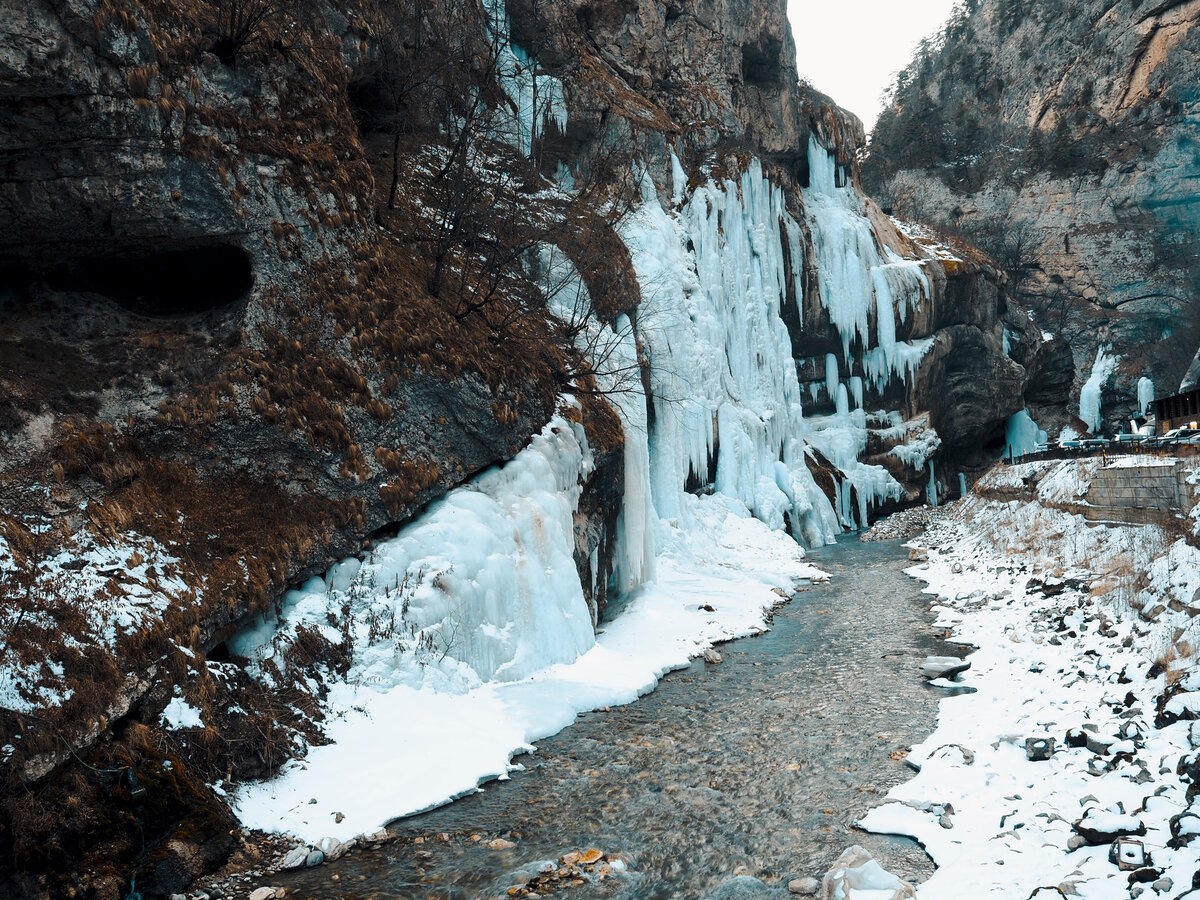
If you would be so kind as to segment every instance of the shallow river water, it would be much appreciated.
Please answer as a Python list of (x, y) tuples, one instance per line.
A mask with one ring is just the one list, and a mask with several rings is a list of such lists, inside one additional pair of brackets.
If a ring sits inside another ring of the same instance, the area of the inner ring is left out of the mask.
[[(939, 692), (924, 685), (918, 667), (927, 654), (953, 652), (934, 637), (918, 583), (902, 574), (908, 555), (897, 543), (864, 544), (850, 540), (812, 554), (813, 561), (832, 575), (829, 585), (814, 585), (777, 610), (769, 633), (724, 645), (722, 664), (697, 662), (664, 678), (655, 691), (633, 704), (583, 715), (566, 731), (540, 742), (536, 753), (518, 758), (526, 770), (434, 811), (393, 823), (400, 840), (375, 852), (357, 853), (325, 866), (275, 879), (292, 896), (362, 898), (405, 897), (468, 898), (504, 896), (510, 887), (527, 879), (539, 863), (578, 849), (596, 847), (628, 864), (628, 873), (597, 883), (559, 889), (556, 897), (697, 898), (744, 872), (762, 880), (782, 897), (789, 878), (823, 874), (846, 846), (861, 843), (895, 873), (916, 882), (928, 877), (933, 867), (918, 845), (906, 840), (870, 835), (853, 828), (853, 821), (911, 773), (902, 762), (903, 752), (933, 731)], [(494, 850), (487, 845), (498, 837), (514, 845)]]

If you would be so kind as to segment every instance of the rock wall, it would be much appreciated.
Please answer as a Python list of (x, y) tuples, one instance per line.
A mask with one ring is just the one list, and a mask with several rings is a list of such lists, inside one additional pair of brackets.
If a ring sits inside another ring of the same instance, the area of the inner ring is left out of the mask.
[[(60, 669), (6, 697), (0, 725), (8, 755), (0, 844), (5, 870), (26, 893), (120, 895), (136, 870), (139, 887), (178, 891), (230, 848), (228, 808), (206, 783), (261, 777), (319, 732), (319, 712), (289, 686), (270, 696), (246, 682), (224, 642), (242, 623), (271, 610), (286, 588), (356, 552), (480, 470), (510, 458), (551, 416), (561, 392), (594, 383), (572, 342), (529, 281), (514, 276), (493, 320), (437, 291), (429, 263), (446, 231), (420, 225), (420, 210), (445, 200), (438, 122), (461, 110), (435, 91), (408, 108), (380, 92), (401, 78), (388, 53), (418, 45), (404, 29), (462, 15), (466, 82), (504, 109), (504, 76), (489, 68), (497, 5), (418, 4), (414, 20), (387, 20), (374, 5), (267, 7), (265, 23), (231, 51), (217, 17), (224, 5), (171, 0), (27, 0), (4, 8), (10, 28), (0, 40), (0, 354), (0, 586), (38, 613), (5, 620), (14, 658), (55, 659), (66, 631), (77, 637)], [(593, 207), (564, 211), (550, 202), (477, 224), (450, 267), (495, 244), (494, 233), (530, 217), (565, 223), (558, 241), (577, 264), (605, 322), (638, 312), (639, 288), (609, 212), (646, 197), (623, 183), (638, 163), (665, 208), (675, 208), (677, 190), (738, 177), (758, 159), (797, 230), (784, 236), (790, 275), (780, 300), (809, 412), (836, 431), (854, 414), (888, 413), (870, 428), (854, 419), (854, 440), (903, 485), (893, 504), (919, 498), (927, 474), (891, 451), (911, 442), (890, 415), (931, 423), (930, 455), (966, 469), (998, 454), (996, 439), (1030, 383), (1063, 363), (1026, 319), (1007, 310), (1001, 274), (968, 249), (905, 234), (857, 189), (861, 123), (798, 83), (784, 2), (513, 2), (510, 33), (539, 75), (561, 83), (564, 127), (530, 135), (530, 146), (486, 142), (489, 163), (506, 177), (485, 205), (503, 216), (568, 169), (597, 190)], [(602, 396), (582, 412), (597, 466), (575, 516), (576, 560), (597, 619), (604, 614), (623, 475), (621, 425)], [(862, 325), (853, 336), (835, 319), (834, 268), (819, 252), (819, 193), (834, 197), (868, 265), (856, 287)], [(856, 449), (829, 441), (809, 461), (823, 490), (848, 512), (864, 490)], [(213, 711), (203, 735), (175, 738), (159, 716), (185, 682)], [(155, 772), (159, 789), (152, 810), (91, 782), (92, 769)], [(318, 640), (292, 646), (298, 681), (347, 665)], [(910, 267), (908, 316), (871, 285), (872, 267)], [(924, 348), (903, 373), (879, 350), (897, 341)], [(152, 616), (120, 618), (130, 590), (157, 603)], [(862, 390), (857, 410), (841, 409), (846, 395)], [(151, 665), (150, 683), (126, 677)]]
[(927, 43), (900, 77), (892, 104), (876, 126), (866, 169), (868, 186), (899, 214), (968, 236), (1000, 259), (1021, 306), (1033, 309), (1039, 326), (1066, 340), (1074, 359), (1073, 401), (1092, 372), (1100, 346), (1120, 357), (1113, 374), (1103, 379), (1104, 429), (1113, 431), (1138, 410), (1137, 383), (1152, 378), (1161, 396), (1178, 386), (1198, 343), (1196, 307), (1200, 130), (1194, 74), (1200, 49), (1200, 4), (1189, 2), (1004, 3), (985, 0), (968, 4), (950, 23), (941, 39)]

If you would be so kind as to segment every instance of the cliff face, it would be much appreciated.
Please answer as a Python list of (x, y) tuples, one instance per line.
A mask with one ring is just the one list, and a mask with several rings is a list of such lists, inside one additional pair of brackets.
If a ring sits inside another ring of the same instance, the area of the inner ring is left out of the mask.
[[(629, 211), (661, 205), (662, 222), (726, 242), (735, 214), (750, 224), (736, 260), (683, 239), (677, 276), (729, 312), (729, 333), (743, 334), (752, 313), (729, 300), (747, 284), (723, 284), (712, 260), (753, 273), (769, 255), (779, 281), (755, 297), (787, 327), (778, 358), (754, 346), (720, 348), (746, 365), (744, 385), (716, 373), (699, 426), (710, 458), (687, 461), (663, 494), (720, 481), (745, 462), (717, 420), (730, 407), (763, 435), (768, 483), (786, 452), (797, 474), (808, 465), (819, 484), (807, 531), (787, 514), (776, 524), (814, 541), (878, 508), (920, 496), (929, 458), (969, 471), (999, 453), (1005, 422), (1042, 372), (1062, 373), (1063, 361), (1027, 318), (1006, 308), (1002, 275), (970, 251), (899, 229), (858, 191), (859, 122), (798, 83), (784, 3), (723, 0), (697, 4), (513, 0), (506, 12), (494, 3), (240, 5), (258, 16), (249, 32), (231, 28), (228, 2), (31, 0), (7, 4), (0, 56), (0, 588), (21, 601), (6, 618), (2, 731), (8, 754), (0, 853), (26, 891), (119, 893), (135, 869), (139, 886), (176, 891), (230, 850), (230, 810), (205, 782), (262, 777), (319, 732), (319, 697), (297, 686), (348, 668), (337, 648), (307, 634), (288, 649), (297, 684), (264, 692), (231, 660), (227, 638), (255, 616), (273, 611), (285, 589), (370, 543), (473, 474), (512, 457), (550, 418), (563, 391), (578, 392), (594, 465), (575, 514), (575, 560), (595, 620), (620, 582), (613, 560), (631, 416), (654, 441), (682, 399), (664, 396), (666, 329), (642, 294), (657, 287), (634, 269)], [(645, 408), (612, 410), (572, 318), (530, 260), (549, 245), (567, 255), (587, 285), (589, 321), (628, 325)], [(180, 738), (159, 717), (180, 685), (209, 725)], [(771, 384), (812, 421), (778, 435), (783, 411), (738, 395)], [(124, 772), (155, 773), (151, 802), (140, 806)], [(753, 511), (762, 478), (728, 479)]]
[(1189, 2), (1000, 3), (982, 0), (951, 22), (942, 41), (926, 46), (900, 77), (891, 107), (882, 116), (873, 135), (866, 171), (869, 188), (902, 214), (969, 237), (1001, 260), (1020, 305), (1032, 309), (1039, 325), (1068, 341), (1075, 361), (1074, 398), (1093, 373), (1099, 347), (1118, 357), (1112, 377), (1102, 378), (1104, 428), (1113, 430), (1138, 409), (1138, 380), (1152, 378), (1161, 394), (1175, 390), (1196, 348), (1197, 237), (1200, 226), (1200, 113), (1194, 75), (1200, 52), (1200, 4)]

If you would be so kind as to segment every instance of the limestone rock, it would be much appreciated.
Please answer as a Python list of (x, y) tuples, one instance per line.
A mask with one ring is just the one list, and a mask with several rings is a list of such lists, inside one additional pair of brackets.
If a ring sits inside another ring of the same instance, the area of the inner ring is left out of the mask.
[(854, 846), (844, 851), (835, 864), (822, 880), (820, 896), (821, 900), (840, 900), (856, 890), (873, 891), (873, 895), (890, 900), (903, 900), (915, 897), (915, 892), (912, 886), (883, 869), (867, 850), (859, 846)]

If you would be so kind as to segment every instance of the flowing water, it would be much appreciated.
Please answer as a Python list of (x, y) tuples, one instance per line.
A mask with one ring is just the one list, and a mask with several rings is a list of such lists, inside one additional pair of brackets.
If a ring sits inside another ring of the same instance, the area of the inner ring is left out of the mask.
[[(700, 898), (741, 873), (752, 875), (768, 885), (762, 896), (786, 896), (787, 879), (824, 873), (847, 845), (862, 844), (895, 873), (916, 882), (929, 876), (933, 866), (918, 846), (907, 840), (870, 835), (854, 829), (853, 821), (911, 773), (902, 762), (904, 750), (933, 731), (939, 694), (920, 679), (919, 665), (924, 655), (952, 652), (933, 635), (918, 584), (902, 574), (908, 555), (898, 544), (849, 541), (813, 554), (813, 561), (832, 575), (829, 585), (814, 585), (777, 610), (770, 633), (723, 645), (721, 665), (699, 661), (664, 678), (656, 690), (634, 704), (584, 715), (559, 735), (539, 742), (537, 753), (518, 758), (526, 770), (440, 809), (392, 824), (400, 840), (375, 852), (356, 853), (326, 866), (274, 879), (293, 896), (363, 898), (404, 897), (469, 898), (503, 896), (545, 862), (575, 849), (599, 848), (628, 865), (629, 873), (573, 888), (560, 886), (557, 897)], [(487, 845), (498, 837), (514, 845), (494, 850)]]

